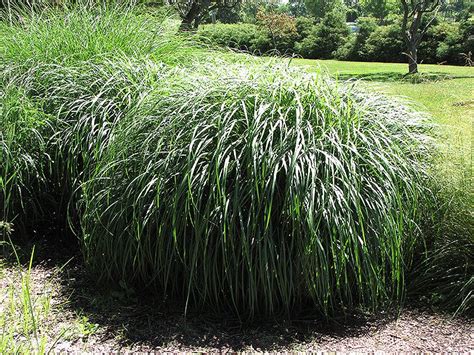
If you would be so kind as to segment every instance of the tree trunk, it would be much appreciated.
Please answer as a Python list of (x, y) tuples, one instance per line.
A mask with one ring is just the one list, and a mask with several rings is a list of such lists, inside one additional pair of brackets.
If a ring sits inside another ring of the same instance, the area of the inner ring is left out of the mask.
[(201, 17), (199, 16), (197, 16), (194, 21), (193, 28), (196, 32), (201, 22)]
[(179, 31), (183, 32), (187, 32), (192, 30), (193, 26), (192, 25), (192, 21), (190, 21), (187, 19), (182, 19), (182, 21), (179, 28)]
[(193, 1), (193, 2), (188, 12), (185, 16), (182, 16), (182, 21), (180, 26), (179, 31), (190, 31), (194, 29), (194, 25), (193, 24), (199, 16), (200, 14), (201, 9), (200, 5), (198, 1)]
[(415, 43), (411, 43), (409, 47), (408, 59), (409, 61), (409, 74), (413, 74), (418, 73), (418, 66), (417, 51), (417, 47)]

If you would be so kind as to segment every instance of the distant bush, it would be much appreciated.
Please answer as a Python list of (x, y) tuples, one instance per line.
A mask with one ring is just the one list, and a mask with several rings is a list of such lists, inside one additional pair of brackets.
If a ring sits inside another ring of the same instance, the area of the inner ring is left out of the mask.
[(324, 59), (333, 58), (335, 53), (339, 47), (343, 46), (349, 35), (349, 29), (345, 22), (345, 14), (336, 9), (326, 14), (320, 23), (314, 26), (307, 37), (306, 37), (296, 45), (297, 53), (306, 58), (320, 58)]
[(205, 43), (209, 43), (214, 45), (247, 51), (264, 53), (268, 51), (272, 48), (271, 39), (268, 33), (255, 24), (246, 24), (242, 23), (236, 24), (222, 24), (219, 23), (215, 24), (201, 25), (198, 31), (198, 38)]
[(420, 45), (419, 56), (426, 63), (436, 63), (465, 64), (462, 53), (474, 52), (474, 39), (470, 36), (474, 35), (474, 20), (467, 19), (460, 22), (444, 21), (439, 21), (434, 25), (430, 27)]
[(314, 18), (301, 16), (302, 17), (296, 17), (296, 26), (298, 38), (298, 42), (309, 36), (315, 24), (315, 20), (313, 19)]
[[(298, 17), (294, 19), (288, 15), (274, 14), (285, 19), (274, 21), (272, 15), (267, 15), (266, 23), (260, 21), (260, 25), (239, 23), (226, 25), (220, 24), (202, 26), (198, 32), (201, 39), (206, 42), (221, 46), (263, 54), (273, 49), (277, 49), (281, 53), (289, 54), (293, 53), (306, 58), (336, 59), (354, 61), (405, 62), (406, 58), (403, 53), (405, 49), (404, 39), (401, 30), (401, 18), (396, 15), (387, 16), (384, 25), (379, 25), (379, 20), (373, 17), (360, 17), (357, 22), (358, 32), (350, 34), (342, 12), (335, 10), (327, 14), (319, 23), (308, 17)], [(464, 19), (460, 22), (442, 20), (436, 22), (431, 26), (420, 44), (418, 58), (424, 63), (431, 63), (464, 64), (466, 60), (462, 53), (474, 52), (474, 21), (470, 19)]]
[(359, 32), (350, 35), (348, 39), (344, 45), (339, 48), (336, 53), (336, 58), (343, 60), (350, 60), (363, 61), (367, 60), (368, 55), (366, 52), (366, 42), (369, 37), (375, 30), (378, 26), (376, 18), (371, 17), (361, 17), (358, 21)]
[(402, 53), (404, 50), (404, 41), (402, 36), (400, 24), (399, 23), (396, 23), (384, 26), (378, 26), (368, 37), (364, 47), (364, 59), (368, 61), (399, 62), (406, 61), (406, 57)]
[[(437, 53), (440, 58), (444, 54), (443, 49), (447, 47), (449, 48), (456, 46), (455, 51), (451, 51), (451, 56), (446, 60), (451, 61), (461, 64), (466, 64), (462, 54), (474, 53), (474, 18), (470, 18), (464, 20), (459, 23), (459, 36), (456, 37), (459, 41), (457, 45), (453, 45), (451, 36), (441, 43)], [(453, 53), (455, 57), (452, 57)]]
[(201, 26), (198, 31), (198, 39), (204, 43), (246, 51), (256, 54), (264, 54), (276, 49), (280, 53), (294, 53), (294, 44), (299, 37), (297, 30), (297, 23), (294, 18), (283, 14), (266, 14), (259, 13), (257, 24), (240, 23), (236, 24), (209, 24)]

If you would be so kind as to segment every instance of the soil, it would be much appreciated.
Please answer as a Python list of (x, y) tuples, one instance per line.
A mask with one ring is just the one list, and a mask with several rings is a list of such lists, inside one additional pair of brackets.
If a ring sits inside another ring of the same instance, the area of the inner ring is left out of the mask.
[[(279, 319), (263, 320), (249, 324), (242, 323), (230, 316), (212, 315), (208, 312), (193, 311), (184, 317), (183, 308), (177, 305), (160, 304), (149, 297), (144, 301), (129, 291), (105, 293), (97, 289), (93, 281), (86, 277), (79, 255), (73, 255), (59, 250), (61, 257), (52, 259), (41, 258), (31, 269), (31, 283), (35, 295), (52, 292), (52, 309), (42, 331), (48, 333), (50, 339), (55, 339), (54, 352), (115, 352), (184, 351), (201, 352), (272, 351), (285, 352), (289, 351), (368, 352), (474, 352), (474, 320), (470, 318), (453, 318), (449, 315), (421, 306), (404, 308), (399, 314), (380, 313), (376, 316), (354, 315), (338, 322), (327, 323), (308, 317), (291, 321)], [(4, 289), (7, 283), (13, 279), (18, 270), (14, 264), (4, 264), (0, 279), (0, 289)], [(64, 329), (72, 329), (69, 333)]]

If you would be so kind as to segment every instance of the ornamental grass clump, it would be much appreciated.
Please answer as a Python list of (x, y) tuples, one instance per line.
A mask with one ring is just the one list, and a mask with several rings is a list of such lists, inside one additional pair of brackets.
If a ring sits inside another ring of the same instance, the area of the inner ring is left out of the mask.
[[(102, 153), (90, 178), (81, 185), (80, 222), (85, 260), (100, 280), (152, 287), (162, 296), (180, 297), (189, 305), (207, 305), (236, 311), (240, 315), (269, 314), (308, 305), (329, 316), (337, 311), (361, 306), (372, 309), (403, 299), (406, 273), (418, 235), (417, 222), (420, 216), (426, 176), (423, 161), (429, 145), (423, 132), (426, 128), (420, 115), (393, 100), (334, 82), (326, 77), (310, 75), (283, 66), (233, 65), (217, 62), (183, 70), (153, 84), (141, 100), (114, 126), (113, 137)], [(142, 63), (148, 74), (156, 71), (154, 63)]]
[(44, 223), (49, 231), (68, 226), (78, 236), (87, 267), (104, 284), (153, 289), (158, 297), (182, 299), (187, 306), (207, 305), (246, 317), (308, 307), (330, 318), (337, 312), (361, 307), (373, 310), (403, 300), (409, 271), (421, 240), (420, 222), (425, 212), (434, 210), (425, 164), (431, 157), (423, 116), (404, 105), (350, 84), (337, 83), (324, 75), (310, 75), (284, 65), (202, 50), (141, 14), (116, 11), (90, 9), (60, 13), (45, 11), (40, 18), (25, 18), (22, 23), (0, 22), (0, 36), (9, 40), (0, 42), (0, 187), (3, 221), (14, 224), (15, 233), (26, 234)]

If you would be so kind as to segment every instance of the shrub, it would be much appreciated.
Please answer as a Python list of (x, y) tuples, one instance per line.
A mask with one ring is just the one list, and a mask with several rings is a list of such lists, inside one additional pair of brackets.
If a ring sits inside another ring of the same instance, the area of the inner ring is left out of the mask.
[[(386, 18), (383, 25), (378, 25), (378, 20), (372, 17), (359, 17), (358, 22), (359, 32), (350, 34), (344, 19), (343, 13), (336, 10), (327, 14), (320, 23), (315, 23), (313, 18), (299, 17), (295, 19), (283, 14), (267, 15), (267, 25), (260, 21), (260, 26), (249, 24), (239, 24), (227, 25), (219, 24), (202, 26), (198, 32), (200, 40), (204, 42), (226, 47), (249, 51), (253, 53), (264, 54), (276, 48), (280, 53), (289, 54), (297, 54), (305, 58), (320, 58), (324, 59), (335, 58), (343, 60), (360, 61), (405, 62), (407, 57), (402, 54), (405, 50), (405, 45), (401, 29), (401, 20), (399, 16), (393, 15)], [(462, 53), (474, 52), (474, 28), (472, 20), (467, 19), (460, 22), (440, 21), (431, 26), (420, 44), (418, 58), (424, 63), (466, 64)], [(286, 30), (283, 24), (285, 20), (288, 26)], [(271, 18), (274, 28), (270, 29)]]
[[(465, 65), (467, 64), (463, 55), (462, 54), (468, 55), (469, 53), (474, 54), (474, 18), (469, 18), (460, 22), (460, 26), (459, 28), (461, 35), (461, 39), (462, 43), (461, 48), (461, 64)], [(472, 66), (472, 61), (471, 64)]]
[(433, 63), (446, 62), (455, 63), (461, 61), (459, 57), (461, 37), (459, 29), (459, 24), (453, 22), (441, 21), (429, 28), (422, 41), (419, 48), (419, 55), (420, 59), (427, 63)]
[[(265, 54), (274, 49), (283, 54), (290, 54), (299, 52), (295, 47), (296, 41), (300, 41), (307, 37), (311, 31), (315, 21), (309, 18), (301, 17), (294, 19), (292, 17), (282, 14), (274, 14), (273, 17), (265, 15), (266, 20), (261, 19), (259, 25), (243, 23), (235, 24), (216, 24), (199, 26), (198, 34), (198, 38), (202, 43), (231, 48), (245, 51), (249, 51), (254, 54)], [(278, 19), (273, 25), (274, 36), (271, 35), (270, 27), (270, 20), (274, 17)]]
[(420, 45), (420, 57), (424, 62), (433, 63), (466, 64), (462, 53), (474, 52), (474, 40), (472, 37), (474, 34), (474, 21), (469, 19), (458, 22), (440, 21), (435, 25), (430, 27), (425, 37)]
[(248, 51), (254, 54), (265, 54), (275, 49), (281, 53), (292, 53), (294, 42), (297, 36), (295, 18), (282, 14), (273, 14), (267, 15), (259, 14), (259, 25), (242, 23), (236, 24), (213, 24), (201, 26), (198, 31), (198, 39), (205, 44), (210, 44), (239, 50)]
[[(368, 54), (366, 50), (366, 44), (368, 39), (372, 33), (378, 28), (377, 19), (370, 17), (360, 17), (357, 22), (359, 29), (357, 33), (352, 34), (348, 41), (344, 45), (338, 49), (336, 56), (339, 59), (344, 60), (363, 61), (370, 60), (370, 56)], [(371, 53), (372, 55), (375, 53)]]
[(200, 26), (198, 33), (198, 38), (204, 43), (210, 43), (218, 46), (225, 47), (262, 54), (268, 52), (272, 47), (272, 42), (270, 37), (267, 32), (263, 30), (256, 25), (252, 24), (240, 24), (213, 24)]
[(320, 58), (324, 59), (331, 58), (335, 55), (336, 50), (340, 47), (344, 45), (349, 35), (349, 30), (345, 22), (344, 13), (335, 9), (327, 14), (320, 23), (314, 26), (310, 34), (300, 42), (298, 43), (297, 48), (299, 54), (306, 58)]
[(400, 26), (397, 22), (389, 25), (377, 27), (369, 36), (367, 39), (363, 50), (364, 56), (368, 61), (397, 62), (402, 62), (406, 61), (406, 57), (402, 53), (404, 50), (404, 41), (402, 35)]
[(307, 17), (299, 16), (301, 17), (296, 17), (297, 40), (300, 41), (309, 36), (310, 35), (312, 30), (315, 23), (314, 19)]

